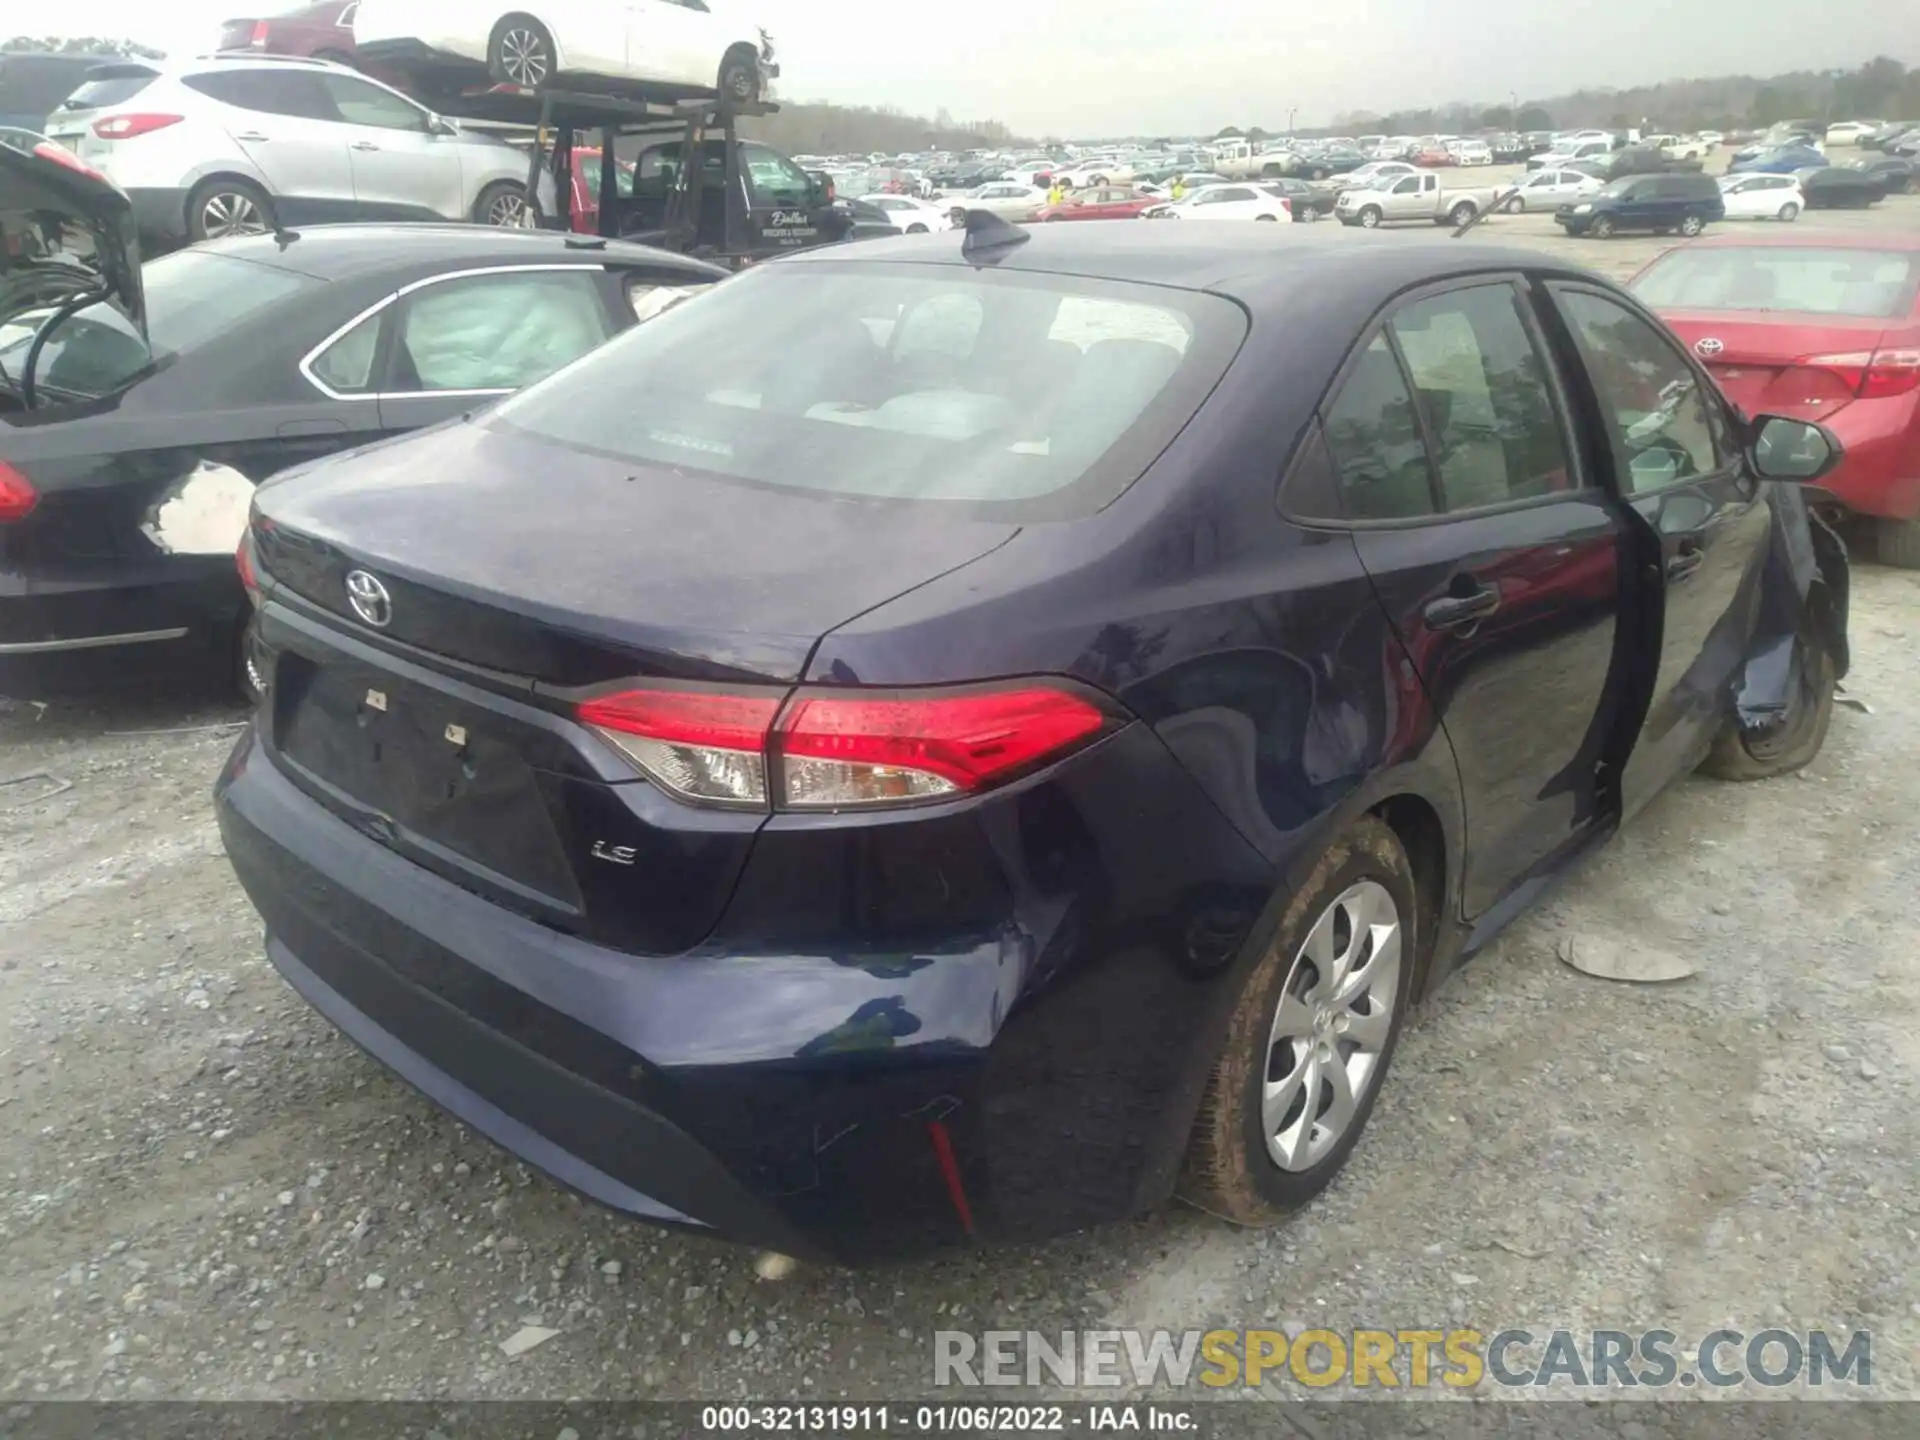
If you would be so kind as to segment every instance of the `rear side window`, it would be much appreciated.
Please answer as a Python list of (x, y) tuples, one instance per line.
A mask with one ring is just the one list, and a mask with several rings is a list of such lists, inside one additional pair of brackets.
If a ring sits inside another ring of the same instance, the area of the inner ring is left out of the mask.
[(362, 80), (343, 75), (323, 74), (318, 77), (340, 120), (348, 124), (419, 133), (427, 129), (425, 112), (398, 96)]
[(1669, 251), (1632, 284), (1634, 295), (1654, 310), (1778, 311), (1888, 319), (1910, 314), (1920, 280), (1920, 259), (1910, 253), (1841, 248), (1729, 247), (1719, 248), (1682, 248)]
[(393, 345), (389, 390), (395, 393), (510, 390), (541, 378), (600, 345), (611, 333), (611, 323), (599, 296), (597, 271), (581, 270), (471, 276), (426, 287), (404, 300)]
[(815, 263), (752, 269), (638, 327), (552, 381), (530, 389), (495, 412), (494, 422), (678, 476), (694, 470), (790, 490), (952, 504), (1011, 519), (1088, 514), (1132, 483), (1192, 415), (1230, 361), (1246, 332), (1239, 307), (1210, 295), (1068, 277), (952, 267)]
[(339, 120), (338, 112), (320, 84), (320, 74), (287, 69), (238, 69), (203, 73), (183, 77), (182, 84), (221, 103), (259, 113), (306, 119)]
[(1384, 333), (1368, 343), (1324, 416), (1325, 441), (1338, 476), (1338, 486), (1345, 518), (1356, 520), (1416, 519), (1436, 513), (1430, 468), (1412, 396)]

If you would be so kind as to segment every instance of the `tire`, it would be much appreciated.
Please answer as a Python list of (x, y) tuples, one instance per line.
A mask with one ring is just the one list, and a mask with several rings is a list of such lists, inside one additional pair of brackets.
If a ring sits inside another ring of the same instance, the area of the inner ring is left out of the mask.
[(1448, 219), (1450, 224), (1457, 228), (1471, 222), (1478, 214), (1476, 206), (1470, 202), (1462, 201), (1450, 210)]
[(1355, 222), (1364, 228), (1377, 228), (1382, 221), (1383, 213), (1378, 206), (1368, 205), (1359, 211)]
[(1589, 228), (1589, 232), (1595, 239), (1609, 239), (1614, 233), (1614, 224), (1609, 217), (1603, 215), (1595, 218)]
[(1278, 216), (1269, 214), (1255, 217), (1256, 222), (1272, 222), (1277, 223)]
[(907, 226), (905, 233), (910, 234), (924, 234), (929, 233), (925, 225), (917, 222)]
[[(1265, 955), (1248, 976), (1205, 1090), (1190, 1139), (1178, 1193), (1196, 1206), (1239, 1225), (1271, 1224), (1308, 1202), (1334, 1178), (1359, 1140), (1387, 1072), (1406, 1015), (1421, 941), (1411, 867), (1397, 837), (1385, 824), (1369, 815), (1332, 843), (1290, 904)], [(1324, 968), (1344, 960), (1369, 981), (1345, 1003), (1313, 1004), (1329, 977)], [(1331, 1079), (1335, 1072), (1346, 1078), (1347, 1112), (1336, 1130), (1324, 1124), (1342, 1107)], [(1276, 1068), (1283, 1074), (1271, 1103), (1263, 1093)], [(1374, 948), (1382, 923), (1393, 925), (1380, 949)]]
[(212, 177), (194, 188), (186, 202), (185, 214), (189, 238), (195, 242), (245, 235), (270, 233), (278, 228), (271, 200), (259, 186), (237, 177)]
[(1525, 212), (1525, 202), (1520, 196), (1512, 196), (1501, 206), (1505, 214), (1517, 214)]
[(1745, 781), (1776, 777), (1797, 771), (1812, 761), (1823, 747), (1834, 709), (1836, 681), (1834, 660), (1824, 644), (1803, 639), (1801, 644), (1799, 686), (1790, 701), (1786, 718), (1779, 726), (1758, 735), (1748, 735), (1731, 716), (1724, 723), (1700, 769), (1711, 777), (1731, 781)]
[(540, 21), (525, 13), (514, 13), (503, 18), (495, 27), (488, 45), (488, 71), (496, 81), (536, 90), (552, 79), (557, 70), (556, 50), (550, 31)]
[(530, 201), (524, 186), (515, 182), (501, 181), (488, 185), (477, 198), (472, 217), (475, 223), (500, 228), (535, 228), (539, 217), (537, 204)]
[(1098, 175), (1090, 178), (1089, 185), (1092, 188), (1104, 188), (1109, 184), (1108, 177), (1102, 175)]
[(729, 50), (723, 60), (717, 79), (717, 89), (721, 98), (729, 104), (738, 106), (756, 103), (761, 97), (761, 79), (758, 57), (749, 46), (740, 45)]
[(1920, 570), (1920, 521), (1909, 521), (1881, 518), (1870, 521), (1870, 549), (1876, 562), (1891, 567), (1910, 570)]
[(1309, 177), (1310, 181), (1319, 182), (1326, 180), (1330, 173), (1323, 167), (1314, 167), (1311, 171)]
[(1778, 219), (1783, 222), (1790, 223), (1797, 219), (1800, 209), (1800, 205), (1790, 201), (1782, 206), (1778, 214)]
[(1679, 232), (1683, 237), (1692, 238), (1698, 236), (1705, 227), (1705, 221), (1698, 214), (1691, 214), (1684, 217), (1679, 227)]

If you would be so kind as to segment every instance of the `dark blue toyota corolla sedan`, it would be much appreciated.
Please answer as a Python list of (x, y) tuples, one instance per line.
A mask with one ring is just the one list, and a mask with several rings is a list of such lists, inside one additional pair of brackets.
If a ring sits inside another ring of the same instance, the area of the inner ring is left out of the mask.
[(1846, 554), (1789, 481), (1817, 480), (1838, 456), (1820, 427), (1738, 414), (1658, 321), (1617, 288), (1535, 251), (1253, 227), (1042, 226), (1029, 237), (979, 215), (969, 232), (818, 251), (742, 273), (492, 409), (269, 481), (239, 559), (258, 603), (254, 666), (268, 693), (217, 786), (223, 838), (285, 979), (350, 1037), (446, 1109), (566, 1184), (625, 1212), (798, 1254), (858, 1262), (961, 1241), (1036, 1238), (1149, 1208), (1175, 1194), (1247, 1224), (1273, 1219), (1317, 1193), (1349, 1157), (1381, 1087), (1409, 1006), (1670, 781), (1699, 764), (1736, 779), (1794, 769), (1819, 750), (1846, 655)]

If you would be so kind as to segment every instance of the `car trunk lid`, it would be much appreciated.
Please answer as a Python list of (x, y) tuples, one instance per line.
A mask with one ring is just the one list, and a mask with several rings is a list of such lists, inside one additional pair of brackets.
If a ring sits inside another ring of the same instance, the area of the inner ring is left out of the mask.
[[(1824, 422), (1856, 399), (1857, 381), (1833, 358), (1877, 353), (1886, 335), (1884, 319), (1776, 313), (1683, 311), (1663, 313), (1662, 318), (1707, 366), (1729, 399), (1750, 415), (1768, 413)], [(1807, 364), (1801, 362), (1828, 356), (1827, 363)]]
[(693, 808), (646, 780), (606, 741), (570, 716), (583, 698), (639, 684), (742, 687), (779, 695), (798, 679), (818, 639), (837, 625), (990, 551), (1017, 533), (1013, 525), (698, 477), (567, 450), (482, 421), (444, 426), (260, 488), (253, 536), (266, 596), (262, 632), (271, 648), (270, 742), (311, 795), (376, 839), (467, 888), (559, 928), (639, 953), (673, 953), (697, 944), (717, 919), (765, 813)]

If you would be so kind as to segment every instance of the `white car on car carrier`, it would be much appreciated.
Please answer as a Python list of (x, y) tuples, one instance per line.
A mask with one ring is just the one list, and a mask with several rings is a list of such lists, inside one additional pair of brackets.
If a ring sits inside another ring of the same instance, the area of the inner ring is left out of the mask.
[(768, 31), (727, 0), (538, 0), (522, 11), (503, 0), (361, 0), (353, 22), (358, 58), (368, 66), (415, 70), (483, 66), (495, 81), (537, 91), (559, 77), (585, 76), (717, 94), (725, 101), (744, 105), (760, 100), (778, 71)]

